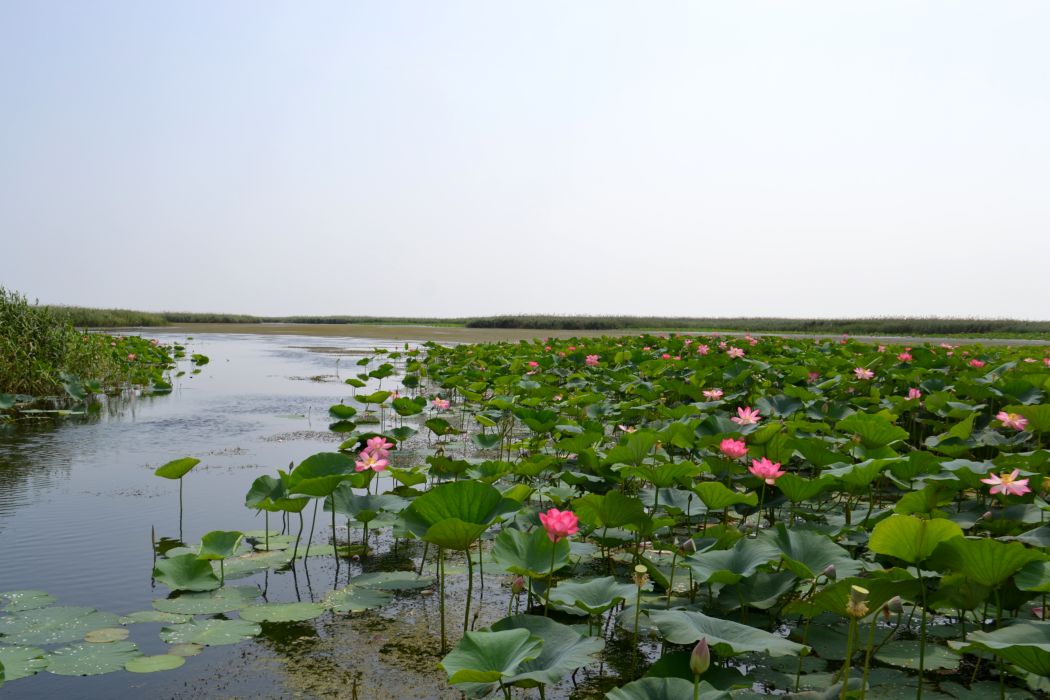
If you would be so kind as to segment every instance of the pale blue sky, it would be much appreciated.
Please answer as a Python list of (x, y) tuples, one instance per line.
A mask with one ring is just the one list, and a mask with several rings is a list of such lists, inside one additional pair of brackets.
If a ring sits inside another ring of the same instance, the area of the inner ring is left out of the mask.
[(512, 312), (826, 316), (888, 314), (1050, 317), (1050, 2), (782, 2), (556, 1), (186, 2), (6, 0), (0, 8), (0, 283), (44, 302), (267, 314), (324, 313), (452, 316)]

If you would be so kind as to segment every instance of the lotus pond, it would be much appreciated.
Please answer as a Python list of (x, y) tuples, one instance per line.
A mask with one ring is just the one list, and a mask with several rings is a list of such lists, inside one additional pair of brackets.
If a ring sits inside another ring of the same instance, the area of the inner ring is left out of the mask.
[(1050, 360), (1043, 347), (884, 346), (847, 340), (642, 335), (443, 347), (326, 339), (214, 336), (198, 337), (192, 351), (212, 357), (201, 374), (170, 378), (172, 394), (110, 401), (62, 424), (20, 419), (0, 427), (0, 542), (0, 662), (10, 697), (159, 697), (550, 698), (668, 699), (697, 697), (928, 698), (1044, 697), (1050, 689), (1050, 622), (1043, 621), (1049, 584)]

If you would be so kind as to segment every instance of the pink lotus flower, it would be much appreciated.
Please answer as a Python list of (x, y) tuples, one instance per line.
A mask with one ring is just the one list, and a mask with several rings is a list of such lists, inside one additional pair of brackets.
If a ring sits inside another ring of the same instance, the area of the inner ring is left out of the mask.
[(989, 492), (993, 495), (1000, 493), (1007, 495), (1022, 495), (1031, 491), (1028, 485), (1029, 479), (1018, 479), (1020, 469), (1015, 469), (1009, 473), (1004, 472), (1000, 474), (990, 474), (988, 478), (981, 479), (981, 482), (991, 485)]
[(917, 388), (909, 388), (907, 395), (907, 400), (914, 400), (922, 398), (922, 392)]
[(741, 348), (734, 347), (730, 347), (726, 352), (728, 357), (733, 358), (741, 358), (745, 356), (745, 351)]
[(757, 424), (761, 419), (760, 413), (757, 409), (753, 409), (749, 407), (738, 407), (737, 412), (738, 415), (730, 418), (730, 420), (741, 426)]
[(377, 472), (383, 471), (388, 465), (388, 460), (380, 457), (373, 453), (364, 450), (360, 454), (360, 459), (355, 462), (355, 470), (359, 472), (371, 469)]
[(742, 440), (736, 440), (732, 438), (726, 438), (721, 441), (719, 448), (723, 454), (731, 459), (738, 459), (747, 455), (748, 451), (746, 443)]
[(897, 357), (898, 360), (903, 363), (912, 362), (913, 357), (910, 353), (905, 351), (898, 354)]
[(539, 366), (539, 363), (535, 361), (530, 361), (526, 364), (531, 368), (535, 368)]
[(807, 383), (813, 384), (817, 382), (820, 378), (820, 374), (814, 371), (807, 374)]
[(432, 400), (432, 405), (435, 409), (440, 410), (446, 410), (450, 408), (450, 401), (442, 399), (439, 397)]
[(986, 362), (975, 358), (969, 361), (969, 366), (975, 368), (980, 368), (985, 366)]
[(546, 345), (544, 349), (546, 350), (544, 351), (550, 352), (552, 348), (550, 345)]
[(886, 351), (886, 346), (884, 345), (878, 345), (877, 350), (878, 353), (882, 353)]
[(862, 367), (858, 367), (853, 370), (858, 380), (869, 380), (873, 379), (875, 375), (873, 371)]
[(389, 451), (394, 445), (386, 441), (385, 437), (381, 436), (375, 436), (367, 440), (366, 446), (362, 452), (362, 454), (366, 453), (374, 455), (381, 459), (388, 457)]
[(627, 433), (631, 433), (636, 432), (637, 428), (633, 426), (628, 426), (620, 423), (617, 427), (622, 431)]
[(643, 351), (651, 351), (651, 346), (644, 346), (643, 349)]
[(952, 345), (948, 343), (942, 343), (941, 342), (940, 347), (947, 350), (952, 350), (955, 346)]
[(1013, 429), (1018, 431), (1022, 431), (1027, 427), (1028, 419), (1017, 413), (1008, 413), (1004, 411), (1000, 411), (996, 416), (997, 420), (1001, 421), (1004, 427)]
[(667, 353), (663, 353), (661, 356), (661, 359), (667, 360), (671, 359), (671, 355)]
[(724, 351), (728, 348), (726, 341), (720, 341), (718, 345), (719, 349)]
[(135, 361), (136, 359), (136, 354), (130, 352), (127, 356), (127, 360), (130, 361)]
[(749, 470), (753, 475), (764, 480), (767, 485), (774, 485), (777, 479), (787, 473), (780, 469), (781, 464), (772, 462), (767, 458), (764, 457), (759, 460), (753, 460), (752, 465)]
[(585, 364), (588, 366), (597, 366), (599, 363), (599, 355), (587, 355), (585, 358)]
[(703, 394), (707, 400), (717, 400), (722, 398), (724, 394), (723, 390), (719, 388), (711, 388), (713, 389), (703, 390)]
[(709, 346), (705, 344), (699, 344), (696, 349), (697, 354), (701, 355), (705, 355), (709, 354), (710, 350)]
[(568, 352), (572, 352), (576, 350), (577, 349), (576, 346), (568, 346), (567, 349)]
[(1043, 359), (1044, 365), (1050, 367), (1050, 357), (1044, 357)]
[(540, 513), (539, 518), (547, 533), (549, 539), (555, 543), (578, 532), (578, 517), (570, 511), (561, 511), (555, 508), (552, 508), (545, 513)]

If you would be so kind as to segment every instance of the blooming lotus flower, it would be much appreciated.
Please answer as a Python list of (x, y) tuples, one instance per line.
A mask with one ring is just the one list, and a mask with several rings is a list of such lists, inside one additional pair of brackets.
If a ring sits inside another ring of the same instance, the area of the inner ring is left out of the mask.
[(981, 482), (991, 485), (990, 494), (994, 495), (1000, 493), (1007, 495), (1022, 495), (1031, 491), (1028, 485), (1029, 479), (1018, 479), (1020, 469), (1014, 469), (1011, 473), (990, 474), (988, 478), (981, 479)]
[(388, 460), (380, 457), (376, 454), (366, 450), (360, 453), (360, 459), (355, 462), (355, 471), (360, 472), (370, 469), (376, 472), (380, 472), (387, 468), (388, 464)]
[(1049, 367), (1050, 367), (1050, 357), (1044, 357), (1043, 360), (1044, 364)]
[(587, 355), (585, 358), (585, 364), (588, 366), (597, 366), (599, 363), (599, 355)]
[(980, 368), (985, 366), (986, 362), (975, 358), (969, 361), (969, 366), (975, 368)]
[(910, 353), (905, 351), (898, 354), (897, 358), (900, 362), (905, 363), (912, 361), (913, 357)]
[(813, 384), (817, 382), (820, 378), (820, 374), (814, 371), (807, 374), (807, 383)]
[(381, 459), (388, 457), (389, 451), (394, 445), (386, 441), (385, 437), (381, 436), (375, 436), (367, 440), (366, 445), (362, 453), (372, 454)]
[(759, 411), (748, 407), (738, 407), (737, 412), (738, 415), (730, 418), (730, 420), (742, 426), (747, 425), (757, 424), (761, 418)]
[(882, 353), (886, 351), (886, 346), (884, 345), (878, 345), (877, 350), (878, 353)]
[(568, 352), (571, 352), (576, 350), (577, 349), (576, 346), (568, 346), (567, 349)]
[(432, 400), (432, 404), (435, 409), (440, 410), (446, 410), (450, 408), (450, 401), (442, 399), (439, 397)]
[(858, 367), (853, 370), (858, 380), (870, 380), (875, 376), (873, 371), (862, 367)]
[(699, 344), (696, 349), (697, 354), (701, 355), (705, 355), (709, 354), (710, 350), (709, 346), (705, 344)]
[(617, 427), (622, 431), (627, 433), (631, 433), (636, 432), (637, 428), (633, 426), (623, 425), (625, 424), (619, 424)]
[(664, 353), (661, 355), (661, 359), (667, 360), (671, 359), (671, 355), (668, 353)]
[(733, 358), (741, 358), (745, 356), (745, 351), (741, 348), (735, 347), (731, 347), (726, 351), (728, 357)]
[(539, 363), (535, 361), (530, 361), (527, 363), (530, 368), (535, 368), (539, 366)]
[(742, 440), (736, 440), (732, 438), (726, 438), (721, 441), (719, 448), (723, 454), (731, 459), (738, 459), (746, 455), (748, 451), (746, 443)]
[(540, 513), (539, 518), (547, 533), (549, 539), (555, 543), (578, 532), (578, 517), (570, 511), (561, 511), (555, 508), (552, 508), (545, 513)]
[(724, 351), (728, 348), (726, 341), (720, 341), (718, 345), (719, 349)]
[(127, 360), (130, 361), (135, 361), (136, 359), (136, 354), (130, 352), (127, 356)]
[(1003, 423), (1004, 427), (1013, 429), (1018, 431), (1022, 431), (1027, 427), (1028, 419), (1019, 414), (1015, 413), (1008, 413), (1004, 411), (1000, 411), (996, 416), (996, 419)]
[(704, 390), (702, 392), (706, 399), (711, 400), (717, 400), (722, 398), (724, 394), (723, 390), (719, 388), (711, 388), (713, 389)]
[(774, 485), (777, 479), (787, 473), (780, 469), (781, 464), (772, 462), (767, 458), (764, 457), (759, 460), (753, 460), (752, 465), (749, 470), (753, 475), (764, 480), (767, 485)]
[(922, 398), (922, 392), (917, 388), (910, 388), (907, 395), (907, 400), (914, 400)]

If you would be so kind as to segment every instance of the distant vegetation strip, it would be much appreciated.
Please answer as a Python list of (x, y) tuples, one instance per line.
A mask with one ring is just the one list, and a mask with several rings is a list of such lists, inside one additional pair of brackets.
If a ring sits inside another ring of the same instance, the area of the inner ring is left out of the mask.
[(1050, 338), (1050, 321), (1030, 321), (1010, 319), (915, 317), (891, 317), (824, 319), (808, 319), (765, 317), (683, 317), (544, 315), (512, 315), (458, 318), (385, 317), (381, 316), (255, 316), (236, 314), (184, 312), (148, 312), (120, 309), (103, 309), (63, 306), (56, 308), (80, 328), (106, 328), (154, 326), (188, 323), (247, 323), (427, 325), (456, 326), (479, 329), (590, 330), (621, 331), (625, 329), (655, 330), (734, 331), (822, 334), (861, 334), (918, 336), (943, 335)]

